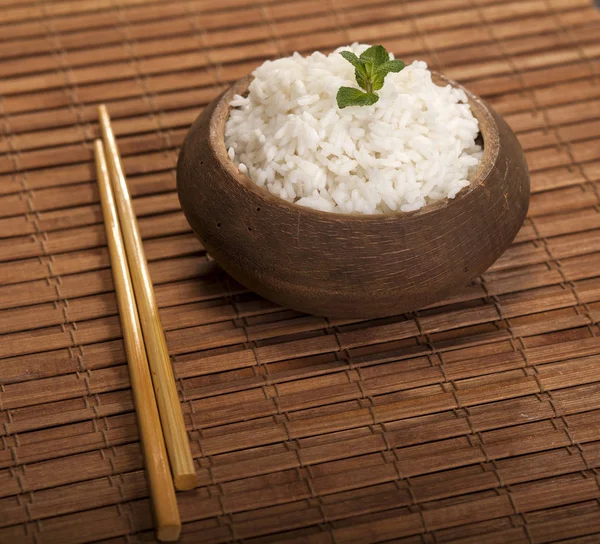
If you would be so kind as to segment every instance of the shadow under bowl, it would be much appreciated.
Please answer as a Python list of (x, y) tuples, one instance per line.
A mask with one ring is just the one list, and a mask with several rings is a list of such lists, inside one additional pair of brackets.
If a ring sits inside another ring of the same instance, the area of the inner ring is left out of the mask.
[[(248, 76), (235, 83), (204, 110), (191, 127), (180, 152), (177, 168), (177, 186), (180, 202), (187, 219), (206, 249), (223, 269), (239, 282), (266, 298), (290, 308), (312, 314), (343, 318), (376, 318), (413, 311), (438, 301), (467, 284), (487, 269), (509, 246), (523, 223), (529, 204), (529, 177), (525, 157), (516, 137), (502, 118), (484, 101), (465, 90), (472, 110), (479, 123), (484, 145), (483, 158), (469, 185), (453, 199), (446, 199), (413, 212), (372, 215), (327, 213), (289, 203), (260, 188), (239, 171), (227, 154), (224, 142), (224, 128), (231, 108), (229, 104), (234, 94), (244, 95), (253, 77)], [(433, 74), (436, 82), (462, 87), (438, 74)]]

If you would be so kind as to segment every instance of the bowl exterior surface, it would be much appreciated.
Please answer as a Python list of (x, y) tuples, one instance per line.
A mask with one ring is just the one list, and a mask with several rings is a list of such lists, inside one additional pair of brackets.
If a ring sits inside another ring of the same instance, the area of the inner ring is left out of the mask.
[(224, 269), (238, 281), (259, 294), (284, 306), (312, 314), (346, 318), (373, 318), (413, 311), (438, 301), (467, 284), (489, 267), (512, 242), (524, 220), (529, 202), (529, 177), (525, 157), (515, 135), (500, 116), (482, 101), (470, 94), (471, 106), (479, 120), (487, 151), (479, 171), (479, 182), (464, 190), (456, 198), (412, 213), (371, 216), (352, 216), (318, 212), (287, 203), (259, 188), (239, 173), (227, 156), (223, 140), (223, 129), (232, 95), (247, 86), (248, 81), (241, 80), (206, 108), (190, 129), (180, 153), (177, 171), (178, 194), (185, 215), (207, 250)]

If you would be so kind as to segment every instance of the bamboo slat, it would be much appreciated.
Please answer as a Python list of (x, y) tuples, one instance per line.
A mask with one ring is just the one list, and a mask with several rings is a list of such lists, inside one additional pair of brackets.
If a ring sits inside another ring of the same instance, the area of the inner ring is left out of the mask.
[[(600, 490), (595, 473), (600, 469), (600, 241), (600, 85), (600, 16), (588, 0), (391, 0), (272, 1), (224, 0), (160, 1), (156, 0), (0, 2), (0, 204), (0, 542), (132, 544), (154, 541), (152, 512), (93, 163), (93, 141), (101, 135), (96, 121), (98, 103), (108, 105), (171, 359), (198, 484), (194, 490), (176, 493), (182, 520), (181, 542), (316, 543), (421, 542), (596, 542), (600, 536)], [(354, 40), (383, 44), (404, 59), (421, 58), (484, 97), (507, 119), (524, 147), (531, 171), (532, 195), (529, 215), (513, 244), (476, 282), (413, 314), (372, 321), (329, 321), (277, 307), (229, 279), (206, 254), (182, 215), (175, 190), (175, 163), (186, 129), (203, 108), (229, 84), (267, 59), (294, 51), (329, 50)]]

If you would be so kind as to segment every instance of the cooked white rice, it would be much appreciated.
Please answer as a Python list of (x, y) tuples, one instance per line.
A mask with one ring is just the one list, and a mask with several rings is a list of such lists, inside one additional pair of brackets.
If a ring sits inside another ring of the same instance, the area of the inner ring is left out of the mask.
[(225, 142), (229, 155), (241, 172), (258, 185), (289, 202), (329, 212), (374, 214), (395, 211), (413, 211), (442, 198), (454, 198), (461, 189), (469, 185), (468, 178), (480, 160), (483, 151), (474, 141), (479, 131), (478, 122), (471, 112), (465, 93), (450, 86), (439, 86), (433, 83), (425, 62), (415, 61), (400, 72), (387, 75), (377, 103), (371, 106), (337, 108), (336, 95), (340, 86), (357, 87), (353, 66), (338, 53), (349, 49), (359, 56), (369, 45), (354, 44), (340, 49), (327, 56), (317, 52), (305, 58), (298, 54), (265, 63), (256, 69), (246, 97), (236, 95), (230, 103), (233, 107), (225, 128)]

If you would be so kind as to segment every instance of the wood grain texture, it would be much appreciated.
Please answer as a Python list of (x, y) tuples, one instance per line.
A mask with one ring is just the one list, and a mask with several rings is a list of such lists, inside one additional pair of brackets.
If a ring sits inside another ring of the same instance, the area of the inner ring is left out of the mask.
[[(593, 543), (600, 539), (600, 454), (600, 249), (599, 48), (600, 14), (588, 0), (377, 0), (265, 0), (259, 5), (248, 0), (119, 0), (0, 1), (0, 247), (0, 542), (33, 544), (139, 544), (155, 542), (154, 522), (97, 188), (93, 155), (98, 103), (108, 104), (167, 342), (198, 479), (195, 490), (176, 493), (182, 521), (181, 542), (272, 544), (277, 543), (456, 542)], [(531, 197), (528, 215), (512, 244), (489, 269), (467, 286), (415, 312), (372, 320), (326, 319), (282, 308), (235, 282), (206, 254), (181, 211), (176, 190), (176, 159), (185, 134), (204, 106), (267, 58), (317, 49), (328, 50), (353, 41), (380, 43), (406, 60), (422, 59), (485, 99), (508, 122), (525, 151), (530, 169)]]
[(259, 188), (239, 172), (227, 155), (224, 142), (225, 123), (230, 111), (229, 103), (235, 94), (246, 94), (251, 77), (239, 81), (207, 107), (192, 126), (180, 152), (177, 174), (177, 187), (183, 211), (207, 250), (230, 275), (259, 294), (282, 305), (311, 314), (348, 318), (376, 318), (413, 311), (440, 300), (484, 272), (509, 246), (523, 223), (529, 203), (529, 177), (525, 157), (512, 130), (485, 102), (469, 93), (469, 103), (479, 123), (484, 143), (484, 156), (468, 187), (455, 198), (428, 206), (416, 212), (365, 216), (320, 212), (288, 203)]

